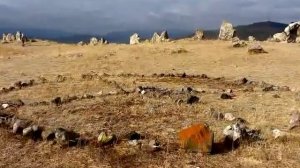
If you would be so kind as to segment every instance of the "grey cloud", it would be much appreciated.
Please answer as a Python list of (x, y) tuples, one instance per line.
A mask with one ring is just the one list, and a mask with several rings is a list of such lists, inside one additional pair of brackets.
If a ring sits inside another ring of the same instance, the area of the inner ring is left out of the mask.
[(0, 5), (0, 21), (5, 24), (4, 26), (32, 27), (39, 28), (57, 29), (67, 31), (86, 33), (96, 33), (101, 34), (113, 31), (141, 29), (163, 29), (168, 28), (189, 29), (194, 29), (200, 27), (207, 29), (218, 27), (223, 19), (229, 20), (236, 25), (241, 24), (245, 24), (257, 21), (263, 21), (270, 19), (274, 21), (289, 22), (295, 20), (300, 20), (300, 0), (263, 0), (243, 0), (239, 1), (235, 0), (144, 0), (65, 0), (1, 0)]

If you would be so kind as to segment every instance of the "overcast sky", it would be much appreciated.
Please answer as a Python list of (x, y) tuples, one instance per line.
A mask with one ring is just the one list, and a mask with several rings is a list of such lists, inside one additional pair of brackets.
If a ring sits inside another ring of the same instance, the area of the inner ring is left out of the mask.
[(69, 32), (104, 34), (111, 31), (153, 29), (185, 29), (189, 30), (197, 28), (202, 28), (207, 29), (218, 28), (223, 19), (229, 20), (235, 25), (252, 23), (252, 22), (269, 20), (289, 23), (290, 21), (300, 20), (300, 0), (0, 0), (0, 27), (9, 27), (11, 26), (23, 28), (44, 28), (68, 31)]

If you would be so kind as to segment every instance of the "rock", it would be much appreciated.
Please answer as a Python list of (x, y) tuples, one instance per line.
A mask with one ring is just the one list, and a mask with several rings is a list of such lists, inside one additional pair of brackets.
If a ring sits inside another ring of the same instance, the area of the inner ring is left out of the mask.
[(255, 37), (253, 36), (249, 36), (248, 39), (249, 42), (253, 42), (256, 41)]
[(223, 131), (223, 133), (226, 137), (227, 138), (231, 139), (234, 142), (242, 140), (253, 141), (259, 140), (261, 139), (260, 135), (260, 131), (258, 130), (250, 129), (243, 123), (242, 123), (239, 122), (232, 125), (227, 126)]
[(16, 35), (16, 40), (17, 42), (21, 42), (22, 41), (21, 37), (21, 33), (18, 31), (17, 30), (15, 37)]
[(151, 140), (148, 145), (149, 146), (149, 150), (155, 152), (153, 151), (158, 151), (162, 149), (162, 147), (159, 141), (157, 140)]
[(250, 54), (254, 54), (267, 53), (262, 47), (259, 43), (254, 43), (250, 45), (248, 49), (248, 53)]
[(290, 127), (288, 128), (292, 129), (296, 127), (300, 126), (300, 114), (298, 110), (296, 110), (292, 112), (289, 123), (290, 125)]
[(22, 100), (18, 99), (14, 100), (11, 100), (5, 103), (12, 107), (18, 107), (16, 108), (23, 106), (24, 106), (24, 102)]
[(114, 143), (117, 139), (115, 135), (109, 135), (105, 132), (101, 132), (98, 137), (97, 139), (99, 144), (103, 146), (108, 145), (110, 145)]
[(160, 42), (160, 37), (157, 32), (155, 32), (152, 37), (151, 39), (151, 43), (156, 43)]
[(220, 28), (219, 37), (220, 40), (232, 40), (233, 37), (235, 37), (235, 31), (236, 33), (235, 29), (234, 29), (232, 24), (226, 21), (223, 21), (223, 22)]
[(169, 36), (167, 31), (163, 31), (160, 36), (157, 32), (154, 33), (151, 39), (151, 43), (157, 43), (169, 41)]
[(237, 37), (234, 37), (232, 40), (232, 46), (235, 48), (243, 47), (247, 46), (247, 43), (246, 42), (241, 40)]
[(286, 133), (281, 131), (282, 130), (277, 129), (273, 129), (272, 132), (274, 138), (277, 139), (281, 139), (286, 137)]
[(180, 131), (179, 134), (179, 139), (181, 146), (185, 149), (189, 151), (197, 152), (199, 151), (203, 153), (211, 153), (212, 149), (214, 135), (213, 134), (207, 125), (205, 124), (200, 123), (200, 124), (193, 125)]
[(288, 25), (284, 30), (284, 32), (287, 36), (287, 42), (289, 43), (293, 43), (297, 40), (295, 39), (300, 35), (297, 33), (300, 33), (300, 21), (296, 22), (293, 22)]
[(4, 41), (8, 42), (12, 42), (16, 40), (15, 39), (14, 35), (13, 35), (10, 33), (9, 32), (6, 36), (6, 40)]
[(61, 97), (58, 97), (54, 98), (52, 101), (51, 99), (51, 103), (56, 104), (54, 105), (58, 106), (62, 104), (62, 100)]
[(140, 38), (138, 34), (136, 33), (135, 33), (131, 36), (130, 37), (130, 44), (132, 45), (141, 43), (140, 42)]
[(187, 100), (187, 104), (191, 104), (189, 105), (197, 103), (200, 101), (200, 98), (196, 96), (191, 96), (193, 95), (189, 96)]
[(282, 42), (287, 40), (287, 36), (286, 33), (282, 32), (281, 33), (277, 33), (273, 35), (273, 38), (275, 42)]
[(72, 131), (67, 130), (62, 128), (58, 128), (54, 130), (55, 141), (62, 145), (74, 146), (77, 145), (78, 139), (79, 141), (80, 136), (79, 134)]
[(2, 35), (2, 43), (6, 43), (7, 42), (6, 39), (6, 34), (4, 32)]
[(84, 42), (82, 41), (81, 41), (76, 44), (79, 46), (84, 46)]
[(22, 133), (23, 129), (27, 127), (28, 123), (28, 122), (24, 120), (16, 119), (14, 123), (13, 124), (13, 132), (14, 134), (21, 133)]
[(204, 33), (202, 29), (197, 29), (195, 32), (193, 39), (196, 40), (203, 40), (204, 38)]
[(231, 94), (226, 93), (222, 93), (220, 97), (222, 99), (232, 99), (233, 98)]
[(236, 119), (232, 113), (225, 113), (224, 118), (225, 120), (230, 121), (234, 121)]
[(247, 83), (248, 81), (248, 79), (246, 78), (243, 78), (239, 79), (233, 82), (237, 85), (243, 85)]
[(7, 103), (3, 104), (2, 103), (2, 108), (5, 109), (9, 107), (9, 104), (5, 104)]
[(206, 110), (206, 114), (210, 115), (212, 117), (217, 120), (223, 120), (224, 118), (224, 114), (220, 112), (215, 110), (214, 108), (210, 108), (207, 112)]
[(93, 46), (97, 45), (98, 43), (98, 39), (96, 37), (92, 37), (90, 40), (90, 43), (89, 44)]

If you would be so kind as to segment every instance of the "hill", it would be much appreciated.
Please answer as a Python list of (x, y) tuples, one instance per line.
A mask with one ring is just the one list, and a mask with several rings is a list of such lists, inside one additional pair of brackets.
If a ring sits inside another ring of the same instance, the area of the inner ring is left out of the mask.
[[(129, 43), (129, 36), (136, 32), (139, 34), (142, 39), (150, 39), (154, 32), (160, 32), (163, 30), (131, 30), (112, 32), (103, 35), (99, 34), (82, 34), (66, 32), (58, 30), (37, 29), (31, 28), (20, 29), (20, 30), (25, 33), (32, 38), (38, 38), (51, 40), (60, 42), (69, 43), (75, 43), (81, 41), (88, 41), (92, 37), (103, 37), (111, 42), (118, 43)], [(255, 23), (248, 25), (244, 25), (236, 26), (237, 34), (241, 39), (247, 39), (250, 35), (254, 36), (259, 40), (264, 40), (276, 33), (282, 31), (288, 24), (266, 21), (268, 22), (261, 22)], [(189, 37), (193, 35), (193, 30), (168, 29), (168, 32), (171, 38), (176, 39), (180, 38)], [(219, 29), (215, 30), (206, 30), (205, 33), (206, 38), (211, 39), (218, 39)], [(11, 32), (15, 32), (19, 29), (14, 28), (0, 28), (0, 33)]]

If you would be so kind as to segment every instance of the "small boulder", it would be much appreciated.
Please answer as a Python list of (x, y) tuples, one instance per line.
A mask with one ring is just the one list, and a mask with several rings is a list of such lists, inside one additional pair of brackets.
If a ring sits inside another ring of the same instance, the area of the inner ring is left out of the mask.
[(194, 152), (211, 153), (212, 149), (213, 141), (214, 136), (213, 133), (206, 124), (204, 124), (200, 123), (200, 124), (193, 125), (180, 131), (179, 134), (179, 138), (181, 146), (182, 147), (187, 150), (190, 151)]
[(276, 139), (281, 139), (286, 137), (286, 133), (278, 129), (273, 129), (272, 132), (273, 137)]
[(248, 49), (248, 53), (251, 54), (256, 54), (267, 53), (259, 43), (254, 43), (250, 45)]
[(84, 46), (84, 42), (82, 41), (81, 41), (76, 44), (79, 46)]
[(241, 40), (237, 37), (234, 37), (232, 40), (232, 46), (235, 48), (243, 47), (247, 46), (247, 43), (246, 42)]

